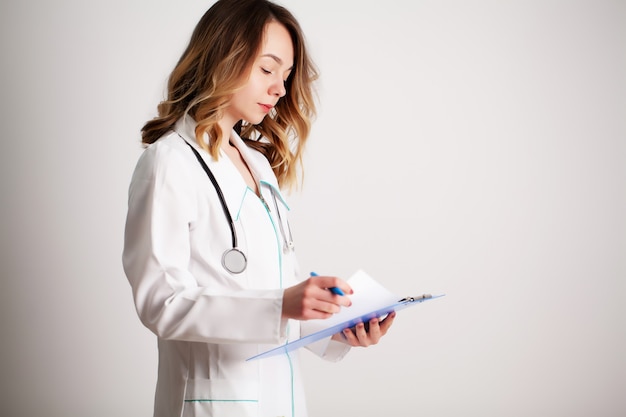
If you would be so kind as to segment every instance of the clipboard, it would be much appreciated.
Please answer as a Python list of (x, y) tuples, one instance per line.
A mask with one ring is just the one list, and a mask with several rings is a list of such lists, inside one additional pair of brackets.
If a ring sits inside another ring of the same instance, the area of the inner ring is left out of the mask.
[(446, 294), (437, 295), (425, 294), (417, 296), (401, 298), (393, 294), (376, 282), (360, 269), (348, 281), (355, 293), (350, 297), (353, 304), (350, 308), (342, 308), (341, 312), (326, 320), (311, 320), (306, 323), (315, 330), (311, 333), (298, 339), (263, 352), (247, 359), (247, 361), (261, 359), (289, 352), (335, 334), (347, 328), (353, 327), (359, 323), (368, 321), (374, 318), (381, 318), (387, 315), (424, 302), (430, 300), (442, 297)]

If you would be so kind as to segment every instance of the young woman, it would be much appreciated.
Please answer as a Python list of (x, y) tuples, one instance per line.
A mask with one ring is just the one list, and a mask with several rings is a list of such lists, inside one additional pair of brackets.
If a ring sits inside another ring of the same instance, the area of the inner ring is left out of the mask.
[[(154, 416), (159, 417), (186, 416), (307, 416), (296, 352), (256, 361), (245, 361), (252, 356), (306, 334), (307, 319), (327, 318), (349, 304), (350, 285), (336, 277), (310, 277), (300, 281), (287, 215), (288, 207), (280, 190), (297, 182), (297, 169), (315, 109), (312, 97), (312, 83), (318, 75), (306, 52), (303, 35), (297, 21), (286, 9), (265, 0), (220, 0), (207, 11), (194, 30), (189, 44), (169, 78), (167, 99), (158, 105), (159, 116), (146, 123), (142, 131), (146, 148), (138, 162), (130, 186), (123, 263), (141, 322), (158, 336), (159, 364)], [(352, 346), (366, 346), (377, 343), (393, 323), (393, 315), (382, 321), (372, 320), (367, 331), (363, 324), (308, 347), (320, 356), (332, 361), (342, 358)], [(327, 289), (338, 286), (347, 296), (336, 295)]]

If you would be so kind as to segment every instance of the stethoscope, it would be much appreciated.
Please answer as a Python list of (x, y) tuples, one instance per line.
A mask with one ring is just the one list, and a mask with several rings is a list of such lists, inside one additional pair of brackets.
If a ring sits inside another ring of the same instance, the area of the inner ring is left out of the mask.
[[(242, 273), (247, 268), (247, 257), (238, 247), (235, 226), (222, 191), (215, 177), (197, 150), (179, 134), (178, 134), (192, 150), (198, 161), (208, 176), (218, 195), (223, 211), (228, 222), (231, 232), (232, 248), (226, 250), (222, 256), (222, 266), (228, 271), (234, 274)], [(280, 212), (273, 189), (270, 187), (278, 219), (280, 229), (283, 240), (283, 253), (294, 249), (293, 239), (289, 223), (287, 223), (288, 233), (288, 238), (285, 232)], [(261, 194), (260, 198), (268, 210), (270, 209)]]

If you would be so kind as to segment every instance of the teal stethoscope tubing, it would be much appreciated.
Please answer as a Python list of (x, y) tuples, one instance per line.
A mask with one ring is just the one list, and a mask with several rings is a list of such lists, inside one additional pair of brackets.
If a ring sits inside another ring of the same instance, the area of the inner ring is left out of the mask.
[[(238, 248), (237, 239), (234, 223), (221, 188), (218, 183), (215, 177), (197, 150), (179, 134), (178, 134), (192, 150), (196, 158), (206, 173), (215, 189), (221, 204), (225, 216), (230, 227), (232, 244), (232, 248), (226, 250), (222, 256), (222, 266), (228, 271), (234, 274), (242, 273), (247, 268), (247, 259), (244, 253)], [(279, 210), (274, 196), (274, 202), (277, 212), (281, 233), (284, 239), (283, 252), (293, 248), (293, 241), (291, 238), (291, 231), (289, 228), (289, 241), (287, 240)]]

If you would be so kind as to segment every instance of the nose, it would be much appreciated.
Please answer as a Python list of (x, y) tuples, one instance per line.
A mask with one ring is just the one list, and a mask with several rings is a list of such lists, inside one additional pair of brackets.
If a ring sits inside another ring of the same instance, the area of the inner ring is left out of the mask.
[(283, 81), (282, 77), (277, 77), (277, 79), (271, 84), (269, 93), (280, 98), (284, 97), (286, 94), (286, 88), (285, 81)]

